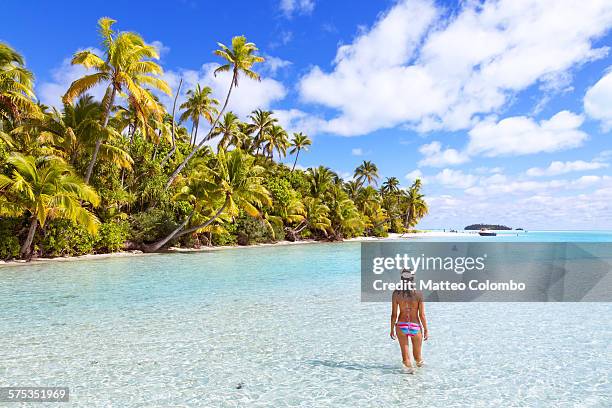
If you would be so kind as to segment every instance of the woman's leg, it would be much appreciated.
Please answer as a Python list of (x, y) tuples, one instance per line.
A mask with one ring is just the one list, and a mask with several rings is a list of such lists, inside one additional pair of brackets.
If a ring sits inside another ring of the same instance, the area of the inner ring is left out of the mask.
[(397, 337), (400, 347), (402, 356), (403, 364), (407, 367), (412, 367), (410, 360), (409, 344), (407, 335), (403, 333), (400, 329), (396, 327), (396, 333)]
[(415, 360), (417, 366), (419, 367), (421, 366), (423, 362), (421, 354), (422, 342), (422, 332), (420, 329), (417, 335), (411, 337), (413, 356)]

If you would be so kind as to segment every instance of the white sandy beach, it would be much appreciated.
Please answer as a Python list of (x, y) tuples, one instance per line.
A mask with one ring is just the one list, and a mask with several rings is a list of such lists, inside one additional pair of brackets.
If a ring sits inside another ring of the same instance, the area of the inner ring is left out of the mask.
[[(34, 258), (29, 262), (22, 260), (0, 261), (0, 267), (5, 266), (36, 264), (46, 262), (69, 262), (83, 260), (99, 259), (120, 257), (137, 256), (142, 256), (158, 254), (164, 252), (152, 253), (143, 253), (142, 251), (134, 250), (100, 254), (89, 254), (78, 256), (72, 256), (48, 258)], [(475, 234), (477, 231), (471, 232), (463, 231), (455, 232), (433, 231), (421, 231), (423, 232), (401, 234), (397, 233), (391, 233), (386, 237), (357, 237), (343, 240), (346, 242), (377, 241), (413, 239), (432, 237), (445, 237), (468, 236)], [(169, 248), (167, 252), (171, 253), (176, 252), (202, 252), (245, 248), (294, 245), (317, 244), (327, 243), (324, 241), (304, 240), (298, 241), (280, 241), (272, 243), (265, 243), (242, 246), (237, 245), (231, 246), (208, 246), (197, 248), (181, 248), (173, 247)]]

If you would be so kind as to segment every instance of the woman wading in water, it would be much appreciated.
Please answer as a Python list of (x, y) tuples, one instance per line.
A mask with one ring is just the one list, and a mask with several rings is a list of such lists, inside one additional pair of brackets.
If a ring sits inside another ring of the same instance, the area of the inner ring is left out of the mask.
[(390, 335), (393, 340), (397, 337), (399, 342), (404, 366), (412, 371), (412, 366), (409, 353), (409, 339), (412, 344), (412, 352), (416, 365), (420, 368), (423, 364), (423, 360), (421, 355), (422, 341), (428, 339), (428, 331), (423, 298), (422, 293), (407, 287), (410, 285), (414, 285), (414, 276), (409, 270), (403, 270), (401, 276), (402, 283), (406, 286), (405, 290), (395, 290), (392, 295), (392, 302), (391, 325)]

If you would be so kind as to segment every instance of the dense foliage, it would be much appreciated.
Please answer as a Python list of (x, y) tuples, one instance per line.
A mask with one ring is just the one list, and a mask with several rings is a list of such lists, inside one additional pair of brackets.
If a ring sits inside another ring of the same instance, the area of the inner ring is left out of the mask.
[[(156, 251), (169, 246), (229, 245), (304, 239), (338, 240), (361, 235), (384, 236), (389, 232), (406, 232), (428, 212), (418, 179), (409, 189), (401, 189), (397, 177), (388, 177), (378, 189), (379, 175), (375, 164), (365, 160), (355, 171), (354, 178), (346, 182), (324, 165), (303, 171), (296, 168), (299, 157), (307, 152), (312, 141), (303, 133), (287, 134), (271, 111), (256, 110), (244, 121), (227, 109), (232, 92), (244, 77), (260, 80), (253, 66), (263, 61), (256, 46), (240, 35), (214, 52), (223, 62), (216, 71), (231, 73), (224, 100), (213, 99), (210, 87), (198, 85), (186, 93), (186, 101), (176, 104), (181, 85), (173, 92), (162, 78), (156, 50), (135, 33), (114, 31), (115, 21), (105, 17), (98, 22), (103, 52), (100, 56), (90, 51), (76, 52), (71, 63), (87, 67), (87, 75), (74, 81), (65, 93), (61, 110), (39, 104), (33, 90), (33, 74), (27, 70), (23, 57), (6, 44), (0, 43), (0, 259), (74, 255), (133, 249)], [(104, 97), (98, 102), (87, 93), (94, 85), (107, 87)], [(159, 92), (175, 96), (170, 112), (158, 100)], [(292, 154), (291, 168), (277, 161)]]

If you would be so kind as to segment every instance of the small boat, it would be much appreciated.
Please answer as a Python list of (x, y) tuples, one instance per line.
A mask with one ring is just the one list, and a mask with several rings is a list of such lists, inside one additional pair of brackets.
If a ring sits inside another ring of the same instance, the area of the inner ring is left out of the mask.
[(495, 236), (498, 234), (495, 232), (484, 229), (484, 228), (480, 230), (479, 233), (480, 236)]

